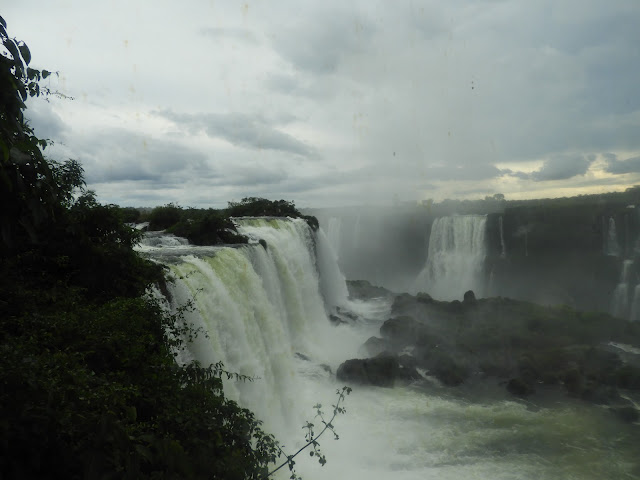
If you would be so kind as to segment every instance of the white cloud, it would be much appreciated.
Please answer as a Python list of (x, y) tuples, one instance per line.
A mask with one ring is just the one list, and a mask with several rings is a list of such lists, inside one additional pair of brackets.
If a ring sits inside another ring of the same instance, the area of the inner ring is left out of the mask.
[[(574, 193), (587, 188), (620, 188), (636, 180), (636, 157), (640, 156), (640, 96), (637, 92), (640, 62), (636, 30), (640, 20), (640, 8), (635, 2), (582, 0), (521, 2), (493, 1), (353, 2), (348, 5), (335, 0), (310, 5), (291, 1), (260, 3), (210, 2), (177, 9), (174, 2), (69, 2), (13, 2), (2, 10), (10, 33), (30, 45), (35, 65), (61, 71), (61, 77), (50, 84), (77, 99), (37, 105), (28, 113), (39, 134), (60, 142), (51, 152), (79, 159), (98, 192), (112, 202), (209, 204), (224, 205), (228, 199), (257, 195), (286, 197), (306, 206), (378, 202), (388, 203), (395, 193), (406, 199), (496, 192), (524, 196)], [(591, 157), (613, 151), (619, 156), (598, 164)]]

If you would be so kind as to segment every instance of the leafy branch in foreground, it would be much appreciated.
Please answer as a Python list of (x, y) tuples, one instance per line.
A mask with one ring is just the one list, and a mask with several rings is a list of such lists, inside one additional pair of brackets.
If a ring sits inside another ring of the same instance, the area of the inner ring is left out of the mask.
[(333, 422), (338, 415), (346, 413), (346, 409), (340, 403), (344, 404), (345, 397), (351, 393), (352, 389), (344, 385), (342, 388), (337, 390), (338, 399), (335, 405), (332, 405), (333, 409), (333, 415), (328, 422), (325, 419), (321, 404), (317, 404), (313, 407), (316, 411), (316, 418), (319, 417), (323, 427), (321, 431), (316, 434), (314, 424), (308, 421), (302, 428), (306, 430), (305, 437), (306, 443), (292, 455), (287, 455), (279, 445), (280, 453), (286, 456), (286, 460), (276, 468), (268, 473), (267, 477), (271, 476), (287, 465), (291, 473), (290, 480), (301, 480), (294, 470), (295, 463), (294, 458), (307, 448), (312, 446), (312, 450), (309, 452), (311, 457), (316, 456), (320, 465), (324, 466), (327, 462), (326, 458), (319, 448), (320, 446), (318, 440), (328, 429), (334, 434), (335, 441), (339, 439), (339, 435), (335, 432)]

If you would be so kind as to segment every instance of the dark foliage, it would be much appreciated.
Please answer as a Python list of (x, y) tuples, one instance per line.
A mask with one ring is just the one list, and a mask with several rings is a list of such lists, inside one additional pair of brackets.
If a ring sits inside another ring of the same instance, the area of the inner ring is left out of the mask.
[(267, 199), (256, 197), (247, 197), (238, 202), (228, 202), (228, 207), (225, 214), (232, 217), (253, 216), (271, 216), (284, 217), (288, 216), (297, 218), (302, 216), (300, 212), (296, 209), (294, 202), (283, 200), (278, 200), (272, 201)]
[(155, 207), (148, 216), (150, 230), (163, 230), (188, 239), (192, 244), (201, 245), (236, 244), (249, 242), (246, 237), (238, 233), (232, 219), (234, 217), (252, 217), (256, 216), (304, 218), (315, 231), (320, 227), (316, 217), (302, 215), (296, 208), (293, 202), (282, 200), (273, 201), (262, 198), (249, 197), (243, 199), (239, 202), (230, 202), (227, 209), (218, 210), (210, 208), (209, 209), (183, 208), (171, 203), (164, 206)]
[(150, 230), (164, 230), (178, 223), (182, 217), (182, 209), (178, 206), (172, 203), (163, 206), (155, 207), (149, 215), (148, 221), (150, 222), (149, 226)]
[(180, 221), (172, 226), (168, 230), (170, 233), (187, 238), (191, 243), (198, 245), (205, 245), (228, 244), (247, 243), (247, 238), (238, 233), (232, 221), (225, 215), (224, 211), (211, 209), (204, 210), (198, 209), (190, 209), (185, 211)]
[(221, 376), (228, 375), (220, 364), (206, 368), (196, 365), (179, 367), (173, 358), (180, 338), (194, 335), (179, 317), (165, 314), (156, 303), (141, 296), (152, 283), (163, 281), (162, 268), (138, 257), (132, 249), (140, 234), (124, 224), (126, 212), (117, 206), (99, 204), (92, 192), (85, 192), (81, 166), (74, 160), (62, 163), (48, 162), (40, 152), (47, 143), (37, 138), (23, 120), (26, 97), (40, 95), (38, 81), (50, 72), (29, 69), (30, 52), (24, 43), (8, 38), (5, 22), (0, 16), (0, 39), (9, 55), (0, 54), (0, 184), (2, 238), (0, 248), (0, 479), (42, 478), (181, 479), (196, 478), (263, 479), (281, 452), (273, 437), (264, 433), (252, 413), (224, 397)]

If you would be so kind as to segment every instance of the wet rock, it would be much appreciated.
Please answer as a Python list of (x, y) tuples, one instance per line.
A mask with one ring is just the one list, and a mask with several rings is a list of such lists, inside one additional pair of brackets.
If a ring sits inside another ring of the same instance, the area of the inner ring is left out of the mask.
[(397, 357), (399, 362), (402, 367), (407, 368), (414, 369), (419, 366), (418, 365), (418, 360), (414, 357), (413, 356), (404, 354)]
[(405, 315), (389, 319), (381, 326), (380, 331), (381, 335), (389, 340), (395, 345), (399, 347), (415, 344), (416, 341), (421, 335), (424, 332), (425, 328), (420, 322), (416, 321), (413, 317)]
[(507, 383), (506, 387), (509, 392), (514, 395), (522, 397), (535, 393), (535, 389), (529, 384), (523, 380), (519, 378), (511, 378)]
[(355, 313), (345, 309), (338, 306), (336, 309), (337, 314), (344, 318), (354, 321), (358, 321), (358, 315)]
[(393, 293), (382, 287), (372, 285), (371, 283), (365, 280), (348, 280), (347, 285), (350, 298), (365, 299), (384, 297), (389, 297), (393, 295)]
[(339, 366), (336, 375), (339, 381), (349, 382), (384, 387), (393, 387), (395, 382), (399, 377), (400, 371), (400, 366), (396, 358), (392, 356), (379, 356), (379, 357), (368, 359), (354, 359), (348, 360)]
[(447, 386), (457, 386), (461, 384), (470, 376), (470, 372), (467, 366), (462, 362), (452, 357), (449, 353), (439, 350), (435, 350), (428, 355), (424, 360), (423, 364), (427, 366), (431, 374), (435, 376), (441, 383)]
[(332, 314), (330, 314), (329, 317), (330, 322), (334, 325), (340, 325), (347, 324), (348, 322), (342, 318), (336, 315)]
[(420, 303), (427, 304), (431, 303), (434, 301), (432, 297), (427, 293), (423, 292), (419, 292), (416, 296), (416, 301)]
[(363, 344), (362, 349), (369, 357), (374, 357), (390, 349), (390, 346), (388, 340), (376, 337), (371, 337)]
[(468, 291), (464, 293), (463, 302), (465, 304), (475, 304), (476, 302), (476, 297), (473, 291), (472, 290), (468, 290)]

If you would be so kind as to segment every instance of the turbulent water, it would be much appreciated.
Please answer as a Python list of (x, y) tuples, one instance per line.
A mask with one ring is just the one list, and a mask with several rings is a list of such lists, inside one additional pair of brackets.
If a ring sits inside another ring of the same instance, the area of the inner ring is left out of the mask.
[(456, 215), (437, 218), (433, 223), (429, 241), (426, 265), (415, 282), (414, 291), (423, 291), (440, 300), (448, 300), (461, 299), (465, 291), (472, 289), (477, 296), (482, 296), (484, 292), (484, 261), (487, 253), (486, 236), (486, 215)]
[[(207, 335), (199, 335), (181, 357), (182, 362), (196, 359), (205, 365), (222, 360), (228, 370), (258, 378), (252, 382), (225, 382), (227, 394), (255, 412), (291, 452), (302, 446), (304, 420), (313, 420), (313, 405), (320, 402), (330, 411), (339, 384), (333, 375), (341, 361), (358, 356), (359, 348), (368, 337), (377, 334), (379, 326), (390, 314), (390, 300), (348, 301), (344, 279), (336, 265), (329, 240), (320, 232), (314, 234), (303, 220), (249, 219), (240, 221), (241, 232), (266, 241), (266, 248), (258, 243), (237, 247), (193, 247), (174, 237), (150, 241), (141, 250), (170, 266), (174, 279), (168, 286), (173, 309), (192, 299), (196, 308), (186, 316), (195, 327), (202, 327)], [(606, 410), (565, 399), (551, 399), (547, 405), (535, 405), (510, 398), (501, 387), (486, 388), (472, 394), (464, 389), (445, 389), (427, 380), (411, 386), (389, 389), (358, 386), (347, 399), (347, 413), (334, 422), (341, 439), (323, 438), (319, 441), (329, 463), (323, 467), (306, 454), (297, 458), (297, 472), (307, 479), (373, 479), (603, 479), (640, 478), (637, 462), (638, 435), (632, 426), (616, 422)], [(328, 320), (329, 314), (349, 310), (357, 320), (334, 327)], [(483, 222), (478, 217), (468, 222)]]

